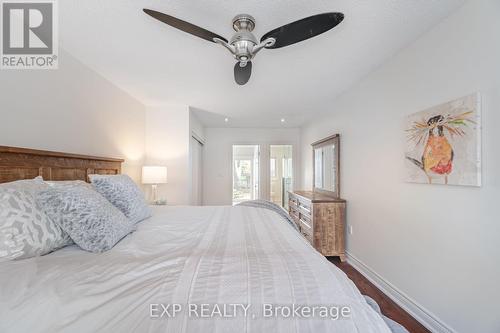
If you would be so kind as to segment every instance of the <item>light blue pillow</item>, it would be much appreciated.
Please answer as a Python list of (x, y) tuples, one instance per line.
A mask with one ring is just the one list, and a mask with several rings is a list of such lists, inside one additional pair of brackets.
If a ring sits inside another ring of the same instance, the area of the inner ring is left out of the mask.
[(47, 215), (63, 229), (79, 247), (85, 250), (97, 253), (109, 250), (125, 236), (135, 230), (135, 226), (115, 207), (101, 195), (91, 188), (77, 184), (57, 184), (38, 194), (37, 200), (43, 208)]
[(96, 190), (107, 199), (135, 224), (151, 216), (152, 212), (145, 199), (143, 193), (131, 178), (126, 175), (90, 175), (89, 178)]

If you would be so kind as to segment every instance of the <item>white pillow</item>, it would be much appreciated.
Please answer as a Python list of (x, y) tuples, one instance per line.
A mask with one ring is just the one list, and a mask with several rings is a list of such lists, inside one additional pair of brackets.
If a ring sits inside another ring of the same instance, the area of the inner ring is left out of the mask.
[(43, 255), (51, 252), (57, 249), (72, 243), (70, 237), (55, 223), (47, 216), (41, 207), (36, 201), (36, 197), (37, 193), (48, 188), (48, 185), (44, 183), (40, 176), (33, 180), (25, 180), (8, 183), (0, 185), (0, 261), (28, 258)]
[(124, 214), (133, 223), (137, 223), (151, 216), (152, 212), (146, 201), (142, 192), (130, 177), (126, 175), (90, 175), (89, 178), (96, 190), (107, 199)]

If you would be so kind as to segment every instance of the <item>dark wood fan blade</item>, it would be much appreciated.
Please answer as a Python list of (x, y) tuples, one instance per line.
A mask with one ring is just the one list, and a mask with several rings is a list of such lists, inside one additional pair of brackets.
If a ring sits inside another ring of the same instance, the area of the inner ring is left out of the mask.
[(252, 70), (252, 62), (249, 61), (245, 67), (241, 67), (239, 62), (235, 64), (234, 69), (234, 75), (236, 83), (240, 85), (245, 85), (249, 80), (251, 76)]
[(276, 38), (276, 44), (265, 48), (274, 49), (283, 47), (303, 41), (323, 33), (333, 28), (342, 22), (345, 14), (332, 12), (330, 13), (325, 13), (312, 16), (296, 21), (273, 30), (265, 34), (261, 39), (261, 42), (270, 37)]
[(156, 11), (148, 9), (143, 9), (144, 12), (154, 18), (173, 27), (206, 40), (212, 42), (214, 38), (218, 38), (227, 42), (225, 38), (218, 35), (202, 28), (169, 15)]

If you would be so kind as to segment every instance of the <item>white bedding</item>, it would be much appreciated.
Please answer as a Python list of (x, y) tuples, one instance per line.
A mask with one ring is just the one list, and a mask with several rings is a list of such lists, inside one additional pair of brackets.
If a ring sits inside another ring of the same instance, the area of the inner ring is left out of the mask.
[[(353, 283), (338, 269), (312, 248), (301, 235), (272, 211), (247, 207), (156, 207), (153, 217), (139, 224), (137, 231), (125, 238), (111, 250), (102, 254), (92, 254), (70, 246), (43, 257), (0, 263), (0, 332), (250, 332), (363, 332), (391, 332), (380, 316), (369, 307)], [(280, 305), (290, 308), (294, 305), (338, 308), (349, 306), (350, 317), (336, 320), (324, 318), (316, 314), (314, 318), (263, 318), (263, 303), (267, 306)], [(201, 310), (202, 304), (211, 312), (226, 306), (226, 317), (239, 304), (249, 306), (246, 317), (241, 307), (236, 317), (222, 318), (217, 311), (212, 319), (195, 317), (204, 314)], [(179, 304), (175, 317), (167, 317), (167, 313), (172, 315), (172, 305), (166, 313), (161, 310), (169, 304)]]

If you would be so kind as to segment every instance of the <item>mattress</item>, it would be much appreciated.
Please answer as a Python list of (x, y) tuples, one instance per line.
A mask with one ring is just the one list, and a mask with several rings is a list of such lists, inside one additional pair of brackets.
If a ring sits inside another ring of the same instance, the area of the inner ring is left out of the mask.
[(356, 287), (343, 273), (312, 248), (302, 236), (276, 213), (265, 209), (249, 207), (155, 207), (153, 217), (140, 223), (136, 231), (122, 240), (110, 251), (100, 254), (87, 253), (74, 246), (67, 247), (45, 256), (0, 264), (0, 332), (292, 332), (391, 332), (383, 320), (366, 302)]

